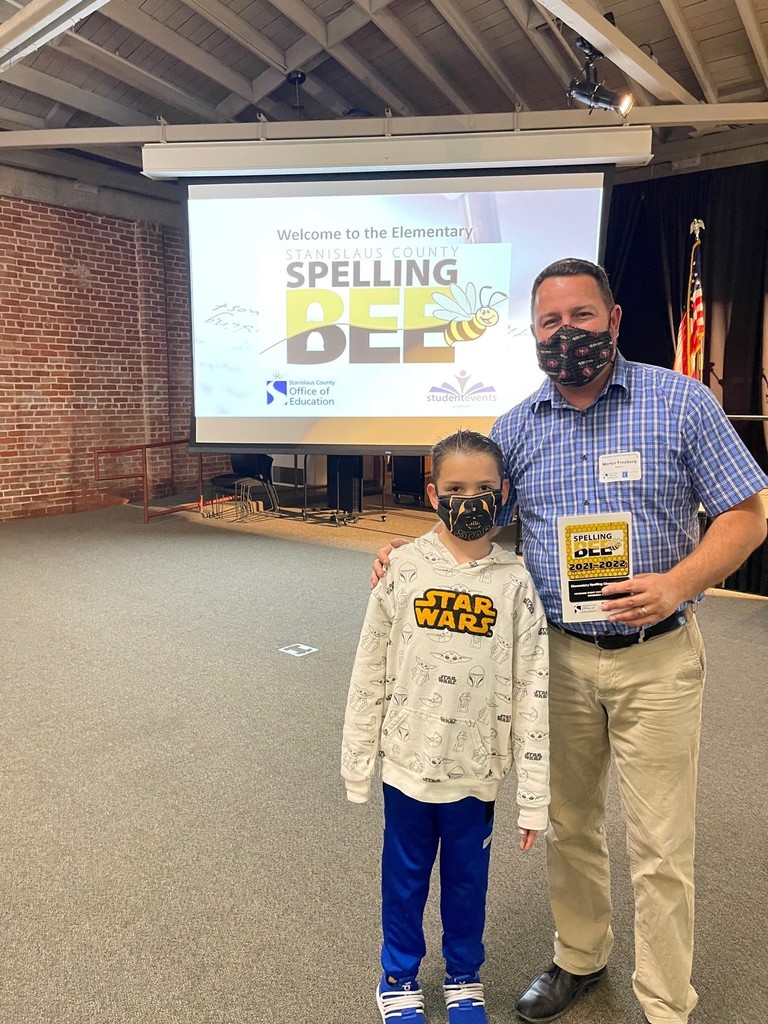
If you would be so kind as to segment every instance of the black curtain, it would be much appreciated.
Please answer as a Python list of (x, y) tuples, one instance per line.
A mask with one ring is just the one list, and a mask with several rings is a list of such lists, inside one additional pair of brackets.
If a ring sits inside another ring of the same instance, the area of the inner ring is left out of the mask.
[[(702, 219), (702, 282), (706, 315), (704, 382), (711, 386), (729, 415), (763, 415), (768, 409), (768, 162), (615, 186), (612, 192), (604, 261), (616, 299), (623, 311), (618, 347), (628, 359), (669, 367), (673, 365), (678, 326), (687, 291), (692, 236), (689, 229), (693, 219)], [(768, 541), (724, 582), (727, 588), (768, 595)], [(733, 424), (763, 469), (768, 470), (768, 447), (763, 423), (738, 421)]]
[[(691, 243), (690, 224), (695, 218), (705, 221), (702, 236), (702, 281), (707, 319), (704, 362), (706, 379), (730, 415), (761, 415), (768, 382), (768, 368), (762, 368), (763, 335), (767, 332), (765, 295), (768, 278), (768, 162), (614, 186), (612, 194), (604, 261), (618, 302), (623, 310), (619, 347), (627, 358), (667, 367), (673, 363), (678, 324), (687, 289)], [(768, 450), (762, 424), (734, 424), (762, 467), (768, 470)]]

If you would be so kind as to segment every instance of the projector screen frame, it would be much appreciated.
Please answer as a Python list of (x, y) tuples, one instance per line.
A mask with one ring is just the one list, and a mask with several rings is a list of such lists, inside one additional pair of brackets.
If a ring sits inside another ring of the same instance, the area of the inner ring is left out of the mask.
[[(608, 214), (615, 177), (614, 164), (597, 163), (592, 165), (575, 165), (523, 167), (478, 166), (462, 168), (334, 172), (317, 171), (313, 173), (198, 177), (178, 180), (178, 185), (186, 215), (183, 219), (190, 317), (193, 307), (191, 258), (188, 209), (190, 188), (207, 185), (294, 184), (298, 182), (327, 181), (335, 182), (457, 179), (490, 177), (549, 176), (560, 174), (601, 174), (603, 179), (598, 240), (598, 262), (602, 264), (606, 246)], [(259, 453), (276, 455), (427, 455), (432, 445), (398, 443), (390, 445), (355, 444), (250, 442), (246, 443), (203, 441), (197, 439), (197, 420), (195, 406), (195, 338), (190, 318), (189, 340), (190, 363), (193, 377), (192, 384), (189, 451), (195, 453)], [(460, 416), (433, 417), (430, 422), (437, 426), (443, 424), (441, 437), (462, 425)]]

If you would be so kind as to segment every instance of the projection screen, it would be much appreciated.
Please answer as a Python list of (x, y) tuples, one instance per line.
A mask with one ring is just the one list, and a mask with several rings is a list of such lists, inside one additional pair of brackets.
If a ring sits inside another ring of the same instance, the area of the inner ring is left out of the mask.
[(268, 181), (191, 183), (187, 186), (194, 393), (192, 448), (338, 453), (375, 452), (419, 453), (459, 426), (487, 431), (495, 418), (535, 389), (541, 381), (530, 330), (529, 296), (532, 279), (549, 262), (569, 255), (596, 260), (600, 252), (607, 170), (603, 169), (532, 173), (480, 173), (329, 177)]

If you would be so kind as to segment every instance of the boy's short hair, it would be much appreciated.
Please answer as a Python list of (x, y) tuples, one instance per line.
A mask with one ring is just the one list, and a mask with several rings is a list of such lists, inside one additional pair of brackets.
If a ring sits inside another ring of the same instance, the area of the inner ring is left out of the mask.
[(602, 267), (587, 260), (579, 258), (564, 258), (550, 264), (539, 273), (533, 282), (531, 294), (531, 316), (533, 320), (533, 310), (538, 289), (544, 280), (555, 277), (566, 277), (584, 275), (591, 277), (596, 281), (601, 295), (610, 311), (615, 306), (615, 301), (606, 272)]
[(438, 480), (442, 463), (446, 456), (453, 453), (489, 455), (495, 461), (498, 468), (500, 477), (504, 479), (504, 456), (499, 446), (488, 436), (473, 430), (460, 429), (454, 433), (438, 441), (431, 449), (432, 468), (431, 470), (433, 482)]

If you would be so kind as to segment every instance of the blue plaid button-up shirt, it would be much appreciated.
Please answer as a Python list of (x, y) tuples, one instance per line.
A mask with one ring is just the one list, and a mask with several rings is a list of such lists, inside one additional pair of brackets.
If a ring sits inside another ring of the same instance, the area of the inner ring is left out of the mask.
[[(633, 572), (666, 572), (694, 549), (699, 540), (698, 505), (713, 517), (768, 486), (767, 478), (739, 438), (710, 389), (676, 372), (626, 360), (617, 352), (614, 371), (603, 393), (583, 412), (566, 402), (549, 379), (531, 396), (498, 419), (490, 432), (505, 454), (506, 471), (511, 483), (510, 499), (498, 518), (499, 525), (509, 524), (516, 504), (522, 525), (524, 557), (550, 621), (562, 624), (556, 520), (559, 516), (630, 511), (633, 517)], [(599, 457), (624, 452), (640, 452), (641, 479), (605, 482), (599, 480)], [(594, 635), (594, 624), (568, 623), (568, 629)], [(617, 632), (636, 631), (615, 622), (608, 627)]]

